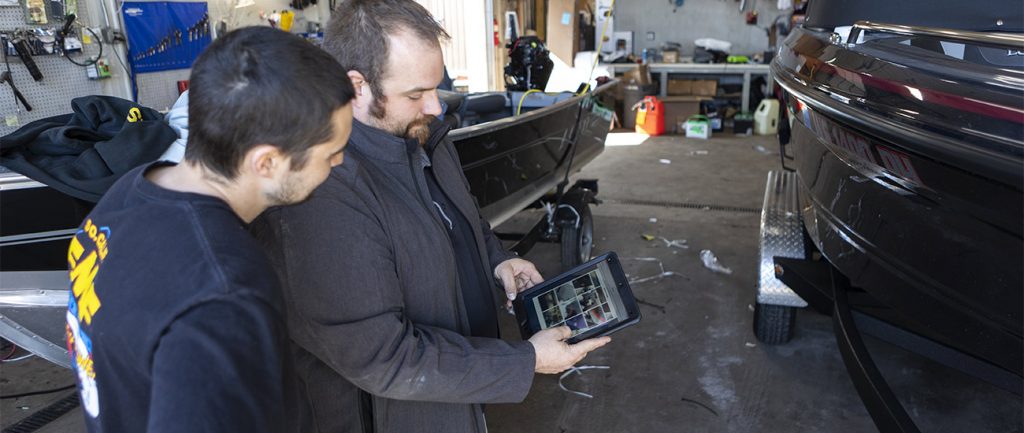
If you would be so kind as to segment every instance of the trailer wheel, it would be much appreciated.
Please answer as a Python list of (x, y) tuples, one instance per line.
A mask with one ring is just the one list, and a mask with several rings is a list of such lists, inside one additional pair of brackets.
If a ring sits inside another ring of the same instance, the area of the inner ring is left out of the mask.
[(782, 344), (787, 342), (791, 339), (795, 325), (796, 311), (795, 307), (756, 303), (754, 309), (754, 332), (757, 339), (763, 343), (768, 344)]
[(589, 205), (585, 205), (580, 208), (574, 208), (579, 214), (579, 226), (577, 227), (574, 222), (561, 226), (561, 263), (563, 270), (568, 270), (577, 266), (589, 260), (593, 249), (593, 220)]

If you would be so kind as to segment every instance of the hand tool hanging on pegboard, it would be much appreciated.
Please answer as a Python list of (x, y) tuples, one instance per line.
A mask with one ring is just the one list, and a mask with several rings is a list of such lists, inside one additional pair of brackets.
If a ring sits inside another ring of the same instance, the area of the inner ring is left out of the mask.
[(7, 39), (3, 37), (0, 41), (2, 41), (4, 47), (3, 51), (4, 61), (6, 69), (0, 76), (0, 86), (6, 83), (10, 86), (17, 101), (21, 103), (27, 111), (32, 111), (32, 107), (28, 103), (26, 99), (14, 84), (7, 53)]
[[(22, 38), (18, 38), (11, 41), (12, 44), (20, 59), (35, 81), (39, 81), (43, 79), (43, 75), (42, 74), (32, 57), (31, 47), (26, 39)], [(6, 55), (6, 48), (5, 50), (5, 57)]]
[(30, 106), (25, 98), (17, 88), (14, 83), (11, 75), (10, 71), (5, 71), (2, 73), (0, 73), (0, 85), (4, 84), (8, 84), (11, 88), (16, 99), (25, 107), (26, 111), (32, 111), (32, 107)]

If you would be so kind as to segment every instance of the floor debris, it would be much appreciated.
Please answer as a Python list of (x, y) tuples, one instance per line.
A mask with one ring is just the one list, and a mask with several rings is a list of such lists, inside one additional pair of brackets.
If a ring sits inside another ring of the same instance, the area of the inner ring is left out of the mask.
[(763, 146), (762, 145), (758, 145), (754, 147), (754, 149), (763, 154), (770, 154), (771, 152)]
[(756, 347), (757, 345), (753, 343), (747, 342), (746, 344), (745, 342), (746, 347), (751, 348)]
[(558, 382), (559, 386), (563, 391), (583, 397), (592, 399), (593, 395), (579, 391), (571, 390), (565, 387), (562, 381), (568, 376), (573, 373), (581, 375), (581, 370), (595, 370), (597, 369), (606, 370), (610, 369), (610, 366), (600, 366), (584, 365), (582, 366), (573, 367), (560, 375)]
[(646, 262), (657, 262), (660, 272), (659, 274), (643, 277), (630, 278), (628, 282), (631, 284), (639, 284), (664, 278), (670, 276), (677, 275), (674, 271), (665, 271), (662, 261), (653, 257), (642, 257), (638, 258), (626, 258), (621, 260), (630, 260)]
[(641, 234), (642, 239), (643, 239), (647, 241), (652, 241), (656, 239), (656, 237), (652, 235), (646, 234)]
[(658, 219), (656, 218), (650, 218), (649, 221), (651, 223), (657, 223), (658, 221)]
[(667, 248), (672, 248), (689, 249), (686, 239), (670, 240), (664, 237), (659, 237), (666, 245)]
[(715, 272), (726, 274), (731, 274), (732, 272), (731, 268), (726, 267), (720, 263), (714, 253), (709, 250), (704, 249), (700, 253), (700, 257), (705, 267)]
[(671, 160), (667, 159), (659, 159), (659, 162), (666, 165), (671, 164)]
[(645, 305), (654, 308), (658, 310), (663, 314), (665, 314), (667, 310), (665, 306), (663, 305), (656, 304), (645, 300), (641, 298), (635, 298), (638, 304)]
[(706, 150), (695, 150), (697, 151), (692, 151), (688, 153), (691, 156), (696, 156), (694, 155), (700, 156), (707, 155), (710, 153)]

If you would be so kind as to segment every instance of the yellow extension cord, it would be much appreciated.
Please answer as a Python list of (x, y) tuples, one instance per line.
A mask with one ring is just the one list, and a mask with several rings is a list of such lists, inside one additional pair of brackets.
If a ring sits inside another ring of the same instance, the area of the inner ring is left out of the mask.
[[(584, 94), (590, 90), (590, 83), (593, 79), (593, 75), (600, 58), (601, 47), (604, 42), (607, 28), (610, 20), (606, 19), (603, 25), (600, 39), (597, 47), (596, 47), (594, 59), (590, 73), (589, 73), (586, 85), (580, 94)], [(608, 16), (611, 16), (614, 10), (615, 0), (612, 0), (609, 7)]]
[(527, 95), (537, 92), (542, 92), (538, 89), (530, 89), (522, 95), (518, 103), (517, 108), (515, 115), (515, 116), (519, 116), (521, 112), (521, 109)]

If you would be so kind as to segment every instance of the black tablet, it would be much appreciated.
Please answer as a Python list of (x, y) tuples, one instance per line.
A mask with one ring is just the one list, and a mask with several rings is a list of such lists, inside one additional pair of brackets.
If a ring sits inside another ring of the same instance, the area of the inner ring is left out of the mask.
[(616, 254), (609, 252), (556, 277), (545, 281), (519, 294), (513, 304), (523, 339), (527, 339), (540, 330), (565, 325), (573, 331), (568, 343), (574, 343), (586, 339), (610, 334), (638, 322), (642, 317)]

